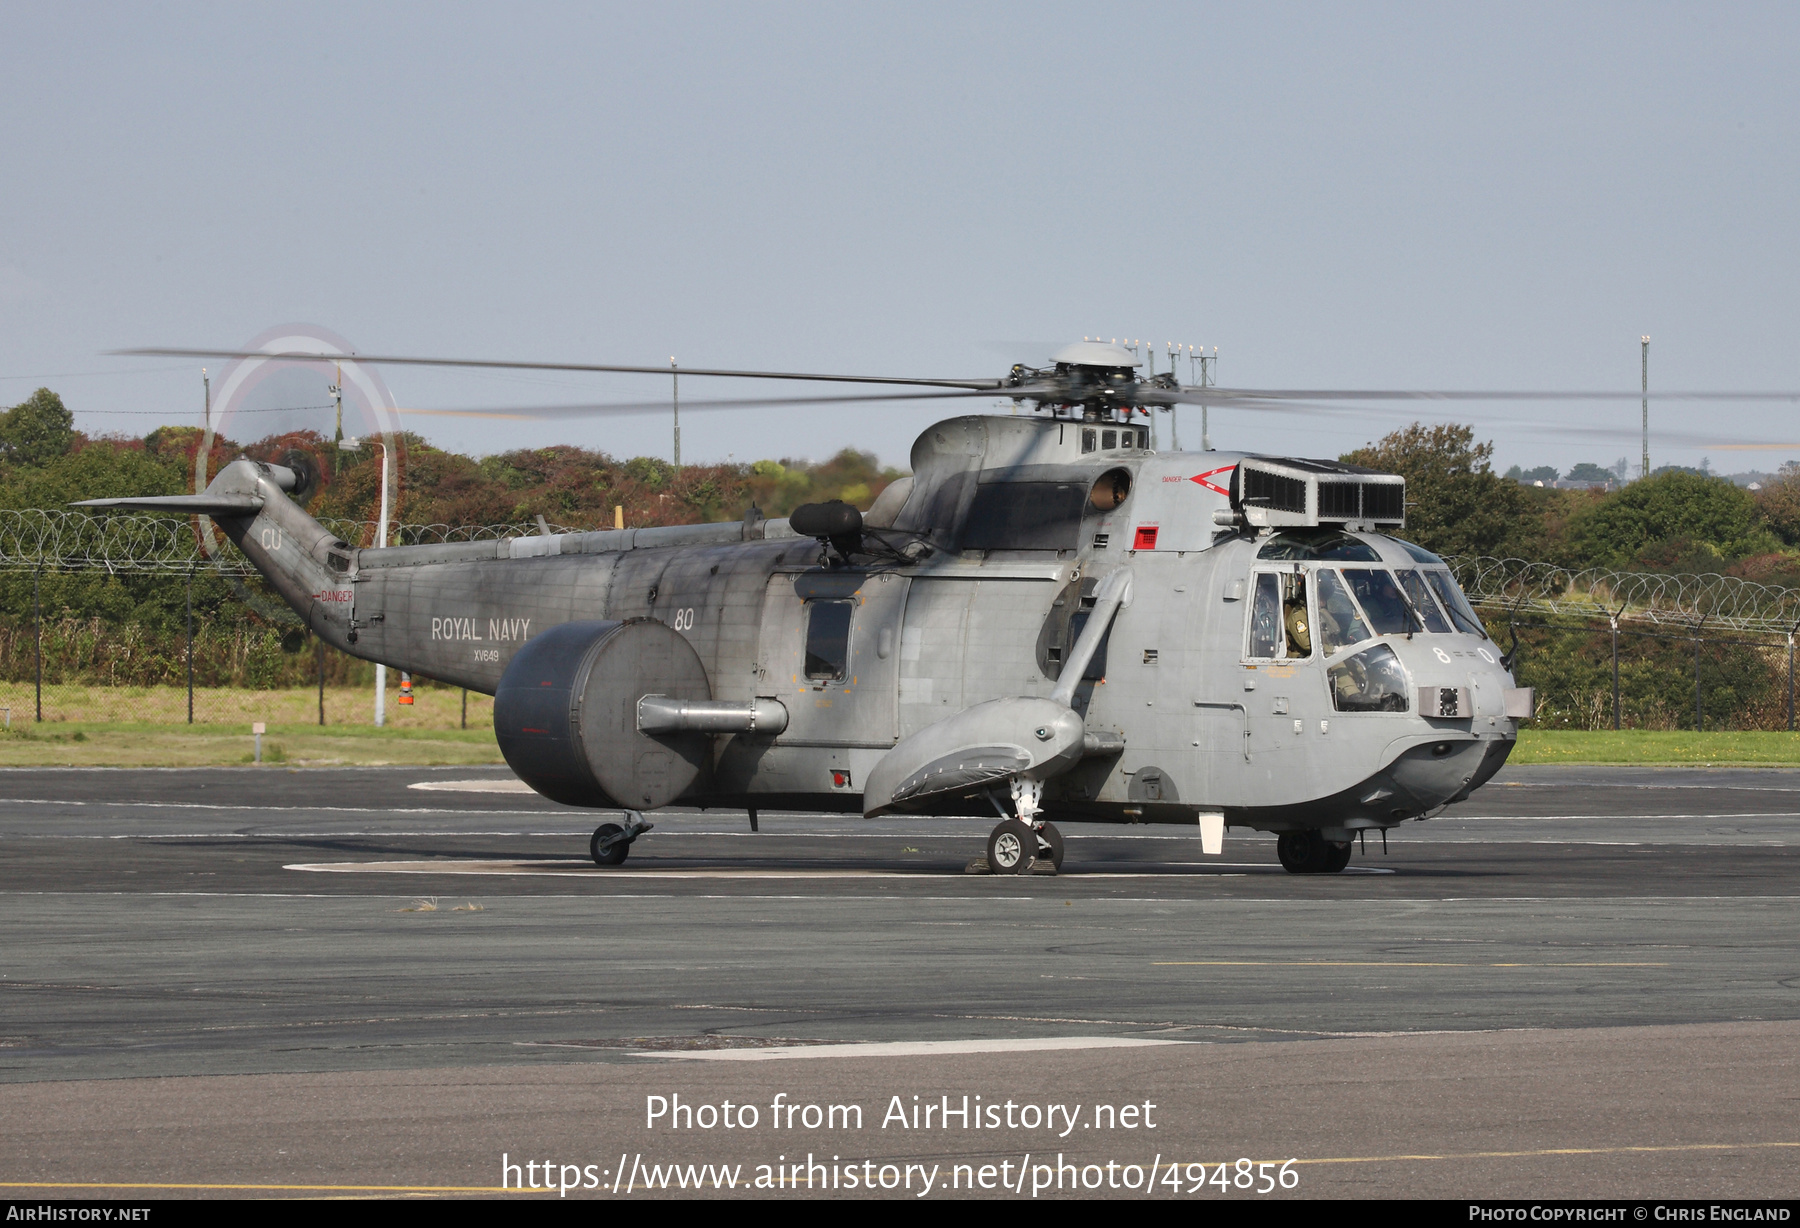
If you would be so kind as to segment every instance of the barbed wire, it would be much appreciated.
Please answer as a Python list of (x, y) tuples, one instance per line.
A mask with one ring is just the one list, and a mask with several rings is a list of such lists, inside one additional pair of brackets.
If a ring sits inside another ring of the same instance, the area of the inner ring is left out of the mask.
[(1800, 627), (1800, 590), (1714, 573), (1693, 575), (1619, 571), (1602, 568), (1574, 569), (1516, 559), (1448, 557), (1472, 604), (1481, 609), (1510, 616), (1531, 615), (1650, 625), (1698, 633), (1707, 630), (1785, 636)]
[[(256, 573), (245, 556), (220, 535), (220, 554), (210, 559), (202, 550), (194, 519), (142, 513), (107, 514), (74, 509), (0, 510), (0, 571), (104, 571), (116, 574), (186, 573), (196, 570), (213, 570), (227, 575), (250, 576)], [(483, 525), (439, 524), (389, 526), (393, 544), (426, 544), (489, 540), (538, 534), (536, 523), (506, 523)], [(341, 539), (359, 546), (373, 543), (377, 526), (374, 522), (322, 517), (321, 524)], [(550, 532), (576, 531), (553, 523)]]

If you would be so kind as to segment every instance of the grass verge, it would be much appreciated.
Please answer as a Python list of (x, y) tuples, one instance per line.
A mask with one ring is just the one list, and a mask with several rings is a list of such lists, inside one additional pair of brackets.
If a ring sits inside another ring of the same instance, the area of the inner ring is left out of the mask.
[(1509, 764), (1585, 764), (1726, 766), (1731, 765), (1800, 765), (1800, 733), (1751, 731), (1694, 732), (1690, 731), (1548, 731), (1522, 730)]
[[(38, 723), (16, 721), (11, 730), (0, 734), (0, 767), (53, 766), (166, 767), (240, 765), (252, 763), (255, 741), (246, 724), (204, 724), (114, 723), (66, 721)], [(491, 764), (503, 762), (491, 727), (466, 730), (387, 728), (270, 723), (263, 737), (264, 767)]]

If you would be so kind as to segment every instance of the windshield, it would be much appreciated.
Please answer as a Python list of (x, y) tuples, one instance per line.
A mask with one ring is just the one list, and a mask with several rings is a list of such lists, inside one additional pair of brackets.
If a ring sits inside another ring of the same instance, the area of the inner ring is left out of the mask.
[(1485, 629), (1464, 595), (1448, 571), (1429, 570), (1424, 573), (1432, 588), (1460, 630), (1487, 638)]
[(1332, 570), (1322, 569), (1317, 573), (1319, 605), (1317, 625), (1320, 640), (1327, 655), (1372, 637), (1337, 573)]
[(1418, 570), (1408, 570), (1397, 573), (1402, 587), (1423, 621), (1427, 630), (1434, 633), (1448, 633), (1452, 630), (1430, 593), (1428, 584)]
[(1418, 627), (1391, 573), (1385, 570), (1362, 568), (1345, 568), (1341, 574), (1377, 634), (1404, 634), (1414, 632)]

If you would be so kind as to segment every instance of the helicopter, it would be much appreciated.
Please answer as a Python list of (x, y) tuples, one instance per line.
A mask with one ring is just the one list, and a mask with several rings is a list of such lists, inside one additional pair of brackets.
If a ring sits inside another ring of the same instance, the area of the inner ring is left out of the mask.
[[(572, 532), (486, 541), (358, 548), (338, 538), (299, 506), (314, 476), (304, 468), (236, 458), (197, 495), (86, 500), (78, 506), (210, 517), (322, 641), (357, 657), (493, 695), (495, 733), (506, 762), (534, 791), (563, 804), (625, 812), (594, 830), (588, 852), (599, 866), (620, 866), (664, 806), (758, 809), (889, 816), (997, 814), (977, 868), (993, 874), (1056, 872), (1065, 856), (1057, 821), (1184, 824), (1216, 855), (1228, 826), (1276, 833), (1280, 865), (1297, 875), (1343, 871), (1355, 841), (1463, 800), (1500, 770), (1532, 705), (1443, 560), (1405, 539), (1406, 480), (1334, 461), (1223, 451), (1157, 452), (1145, 418), (1175, 404), (1264, 405), (1301, 395), (1183, 386), (1170, 374), (1141, 376), (1135, 352), (1092, 340), (1061, 349), (1046, 368), (1016, 365), (1000, 379), (936, 380), (685, 369), (682, 374), (908, 385), (927, 390), (810, 400), (1011, 398), (1030, 413), (953, 415), (924, 429), (911, 449), (911, 475), (888, 486), (865, 513), (841, 501), (807, 505), (772, 520), (752, 507), (739, 522)], [(666, 368), (293, 354), (308, 360), (668, 373)]]

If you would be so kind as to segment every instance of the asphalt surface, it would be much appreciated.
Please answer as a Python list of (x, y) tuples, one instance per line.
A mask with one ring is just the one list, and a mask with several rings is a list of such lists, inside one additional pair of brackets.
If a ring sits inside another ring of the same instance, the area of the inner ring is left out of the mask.
[[(547, 1148), (610, 1172), (621, 1148), (649, 1158), (761, 1162), (809, 1145), (849, 1156), (964, 1158), (1060, 1147), (1144, 1166), (1163, 1148), (1184, 1160), (1300, 1158), (1301, 1194), (1793, 1196), (1800, 1093), (1800, 771), (1511, 768), (1468, 803), (1369, 846), (1342, 876), (1287, 876), (1270, 839), (1233, 830), (1216, 858), (1187, 830), (1070, 825), (1060, 876), (969, 876), (992, 819), (868, 821), (767, 814), (753, 835), (742, 813), (662, 814), (623, 867), (602, 870), (584, 858), (595, 817), (522, 794), (412, 786), (503, 780), (506, 774), (470, 769), (0, 770), (0, 1158), (0, 1182), (74, 1182), (68, 1189), (129, 1194), (133, 1184), (460, 1187), (497, 1185), (500, 1154)], [(773, 1087), (882, 1112), (891, 1094), (1090, 1104), (1163, 1099), (1155, 1134), (920, 1136), (876, 1129), (776, 1136), (767, 1129), (678, 1137), (644, 1126), (645, 1097), (671, 1090), (766, 1103)], [(1068, 1046), (1041, 1054), (1006, 1051), (1022, 1039)], [(914, 1047), (875, 1053), (826, 1047), (874, 1042)], [(777, 1051), (775, 1061), (701, 1060)]]

